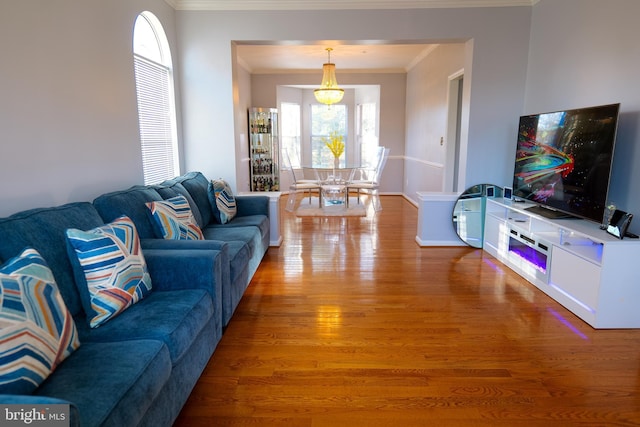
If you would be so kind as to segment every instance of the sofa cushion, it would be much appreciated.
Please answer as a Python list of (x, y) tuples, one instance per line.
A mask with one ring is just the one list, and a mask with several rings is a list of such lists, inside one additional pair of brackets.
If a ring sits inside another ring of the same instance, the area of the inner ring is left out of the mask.
[(77, 323), (80, 338), (82, 342), (104, 342), (124, 340), (151, 339), (163, 341), (168, 347), (173, 365), (177, 364), (196, 338), (200, 330), (206, 326), (214, 311), (213, 301), (208, 292), (202, 289), (185, 289), (174, 291), (161, 291), (153, 292), (144, 299), (120, 314), (118, 318), (104, 324), (100, 328), (92, 329), (84, 323)]
[(68, 229), (67, 235), (73, 251), (69, 251), (76, 274), (76, 282), (79, 288), (83, 305), (91, 327), (97, 327), (120, 313), (143, 298), (151, 291), (152, 284), (140, 246), (140, 242), (135, 226), (131, 220), (125, 216), (105, 225), (87, 231)]
[[(226, 242), (235, 241), (240, 241), (244, 243), (248, 246), (250, 253), (250, 257), (253, 257), (255, 253), (262, 250), (262, 237), (259, 229), (253, 226), (239, 227), (224, 227), (208, 226), (202, 230), (205, 239), (212, 240), (221, 240)], [(261, 253), (260, 258), (263, 257)]]
[(120, 342), (102, 343), (83, 342), (81, 347), (59, 366), (57, 370), (36, 390), (36, 394), (42, 396), (52, 396), (72, 402), (79, 409), (81, 426), (127, 426), (139, 425), (169, 380), (172, 369), (168, 350), (162, 341), (152, 340), (125, 340)]
[(59, 292), (51, 271), (37, 251), (33, 249), (27, 249), (0, 268), (0, 393), (15, 394), (30, 394), (55, 370), (58, 365), (80, 346), (75, 324)]
[(269, 233), (270, 225), (269, 218), (265, 215), (259, 214), (254, 215), (242, 216), (237, 216), (233, 218), (233, 220), (225, 224), (212, 223), (208, 226), (212, 228), (219, 227), (223, 228), (228, 227), (243, 227), (252, 226), (257, 227), (260, 231), (261, 236), (265, 236)]
[(0, 220), (0, 262), (9, 260), (21, 252), (24, 248), (29, 247), (36, 249), (45, 260), (52, 272), (58, 287), (68, 309), (75, 316), (83, 311), (78, 290), (75, 284), (73, 270), (67, 253), (66, 240), (66, 230), (71, 227), (83, 229), (89, 229), (102, 225), (104, 222), (92, 204), (87, 202), (78, 202), (51, 208), (39, 208), (21, 212)]
[(202, 229), (213, 221), (213, 214), (209, 200), (208, 192), (209, 182), (207, 178), (200, 172), (190, 172), (174, 179), (181, 184), (187, 190), (196, 204), (201, 215), (201, 223), (198, 223)]
[(144, 239), (151, 238), (162, 238), (155, 233), (155, 227), (148, 209), (145, 204), (149, 202), (164, 200), (154, 188), (143, 186), (134, 186), (126, 190), (118, 191), (104, 194), (95, 199), (93, 203), (98, 212), (105, 222), (109, 222), (124, 215), (129, 217), (134, 223), (138, 232), (140, 238)]
[(210, 181), (208, 191), (209, 201), (211, 205), (214, 220), (221, 224), (225, 224), (232, 220), (237, 213), (237, 209), (235, 199), (232, 191), (228, 183), (222, 179), (216, 179)]
[(148, 202), (146, 204), (150, 211), (159, 234), (165, 239), (176, 240), (203, 240), (203, 236), (200, 228), (196, 222), (190, 206), (186, 198), (181, 195), (162, 201)]

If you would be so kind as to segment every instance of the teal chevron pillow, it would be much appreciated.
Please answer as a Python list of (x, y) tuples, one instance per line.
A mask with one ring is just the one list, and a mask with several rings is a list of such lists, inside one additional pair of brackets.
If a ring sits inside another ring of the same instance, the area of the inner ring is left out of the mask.
[(232, 190), (226, 181), (222, 179), (218, 179), (216, 180), (211, 180), (209, 187), (209, 200), (213, 211), (213, 215), (216, 221), (222, 224), (225, 224), (234, 218), (237, 212), (236, 202)]
[(75, 259), (70, 257), (75, 269), (81, 268), (83, 274), (76, 274), (77, 281), (84, 309), (87, 314), (90, 326), (94, 328), (116, 316), (140, 300), (151, 291), (152, 285), (140, 244), (138, 234), (134, 224), (130, 218), (123, 216), (106, 225), (87, 231), (72, 229), (66, 230), (67, 238), (75, 253)]
[(27, 248), (21, 254), (5, 263), (0, 269), (0, 394), (30, 394), (50, 375), (61, 362), (80, 346), (75, 323), (60, 294), (52, 273), (45, 261), (35, 249)]
[(187, 199), (184, 196), (180, 195), (161, 201), (157, 201), (146, 203), (151, 213), (153, 220), (164, 239), (183, 240), (203, 240), (204, 238), (201, 230), (197, 224)]

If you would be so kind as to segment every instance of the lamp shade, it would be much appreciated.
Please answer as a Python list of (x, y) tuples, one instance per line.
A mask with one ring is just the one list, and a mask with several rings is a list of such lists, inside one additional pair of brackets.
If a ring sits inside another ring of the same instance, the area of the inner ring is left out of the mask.
[(335, 74), (335, 64), (329, 62), (324, 64), (323, 65), (323, 76), (320, 88), (314, 90), (314, 94), (317, 101), (323, 104), (330, 105), (341, 101), (344, 95), (344, 90), (338, 87)]

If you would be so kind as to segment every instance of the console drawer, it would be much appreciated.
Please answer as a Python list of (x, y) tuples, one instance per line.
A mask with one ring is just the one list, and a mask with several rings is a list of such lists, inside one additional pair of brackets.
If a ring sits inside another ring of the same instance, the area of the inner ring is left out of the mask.
[(554, 286), (569, 296), (590, 309), (595, 312), (598, 306), (601, 267), (557, 246), (554, 246), (551, 259), (550, 278), (550, 285)]

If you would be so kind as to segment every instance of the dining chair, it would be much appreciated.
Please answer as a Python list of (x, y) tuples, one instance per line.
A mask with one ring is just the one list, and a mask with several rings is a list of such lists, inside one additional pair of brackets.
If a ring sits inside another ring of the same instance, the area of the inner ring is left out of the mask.
[(373, 206), (375, 211), (380, 211), (382, 208), (379, 198), (379, 185), (381, 175), (389, 155), (390, 149), (385, 147), (379, 147), (377, 160), (373, 169), (360, 169), (360, 176), (358, 179), (354, 179), (347, 183), (347, 194), (352, 190), (356, 190), (357, 194), (357, 202), (360, 203), (360, 194), (362, 190), (371, 194)]
[(340, 193), (341, 195), (340, 199), (344, 203), (346, 208), (349, 208), (349, 201), (347, 188), (347, 184), (352, 181), (356, 168), (352, 167), (343, 167), (336, 169), (334, 168), (318, 167), (311, 168), (315, 175), (317, 182), (321, 185), (320, 200), (320, 205), (323, 206), (323, 200), (327, 193)]
[(294, 210), (298, 192), (308, 192), (309, 196), (309, 202), (311, 203), (312, 192), (317, 192), (319, 204), (320, 207), (321, 195), (321, 186), (319, 182), (315, 180), (303, 179), (298, 178), (292, 165), (288, 151), (285, 147), (282, 151), (284, 169), (288, 171), (291, 179), (291, 183), (289, 187), (289, 193), (285, 210), (291, 212), (295, 211)]
[(316, 180), (322, 184), (345, 184), (353, 178), (354, 168), (344, 168), (336, 169), (330, 168), (320, 167), (318, 168), (312, 168), (316, 178)]

